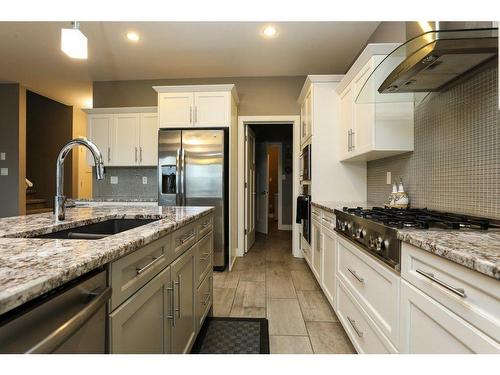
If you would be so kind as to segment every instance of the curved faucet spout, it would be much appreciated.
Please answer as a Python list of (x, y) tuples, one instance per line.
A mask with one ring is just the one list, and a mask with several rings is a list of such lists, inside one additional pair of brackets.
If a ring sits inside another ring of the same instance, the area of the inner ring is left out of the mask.
[(102, 155), (99, 149), (94, 143), (83, 137), (79, 137), (68, 142), (61, 150), (58, 156), (56, 164), (56, 193), (54, 205), (54, 211), (55, 215), (58, 220), (65, 220), (65, 208), (64, 204), (66, 199), (64, 195), (64, 161), (68, 154), (74, 146), (81, 145), (89, 149), (93, 157), (96, 169), (96, 178), (100, 180), (104, 178), (104, 164)]

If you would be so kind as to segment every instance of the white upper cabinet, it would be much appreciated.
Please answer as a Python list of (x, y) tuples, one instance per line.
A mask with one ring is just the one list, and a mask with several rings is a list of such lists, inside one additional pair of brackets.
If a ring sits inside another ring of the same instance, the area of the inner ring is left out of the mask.
[(307, 144), (310, 139), (312, 135), (312, 90), (313, 89), (309, 88), (308, 92), (305, 96), (301, 106), (301, 118), (300, 137), (301, 147)]
[(214, 126), (229, 126), (231, 120), (230, 116), (231, 112), (231, 100), (229, 92), (196, 92), (194, 95), (194, 119), (193, 119), (195, 126), (209, 127)]
[(113, 139), (114, 161), (116, 165), (133, 165), (138, 164), (139, 151), (137, 141), (139, 133), (140, 115), (136, 113), (126, 113), (122, 114), (114, 114)]
[(139, 161), (141, 165), (148, 165), (153, 166), (158, 163), (158, 117), (157, 113), (142, 113), (140, 119), (139, 149)]
[[(113, 114), (88, 114), (88, 121), (87, 138), (93, 141), (101, 152), (104, 160), (105, 165), (112, 165), (111, 143), (113, 120)], [(94, 165), (94, 160), (89, 152), (87, 152), (87, 156), (88, 164), (92, 166)]]
[[(102, 108), (85, 110), (88, 114), (88, 138), (95, 143), (101, 152), (106, 166), (153, 166), (157, 164), (158, 132), (158, 118), (156, 107), (124, 107), (122, 108)], [(93, 160), (88, 152), (88, 163), (93, 166)]]
[(176, 92), (174, 93), (161, 93), (158, 95), (159, 117), (159, 121), (160, 127), (180, 127), (193, 126), (193, 119), (194, 95), (190, 92)]
[(340, 99), (340, 127), (343, 133), (339, 140), (340, 160), (345, 161), (368, 161), (382, 158), (414, 150), (413, 126), (414, 122), (414, 104), (412, 100), (402, 100), (400, 95), (397, 100), (391, 100), (391, 94), (379, 94), (377, 90), (380, 81), (373, 75), (379, 65), (391, 50), (396, 48), (397, 44), (369, 44), (346, 75), (337, 88), (337, 93)]
[(159, 128), (216, 127), (230, 127), (233, 103), (237, 104), (238, 98), (233, 84), (227, 85), (203, 85), (181, 86), (154, 86), (153, 88), (158, 92), (159, 124)]

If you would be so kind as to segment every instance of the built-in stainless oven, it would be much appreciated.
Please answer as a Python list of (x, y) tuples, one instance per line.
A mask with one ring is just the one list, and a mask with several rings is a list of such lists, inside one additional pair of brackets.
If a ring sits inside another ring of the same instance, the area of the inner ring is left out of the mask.
[(311, 146), (310, 144), (305, 146), (304, 147), (300, 156), (300, 182), (311, 182)]
[(303, 195), (304, 204), (302, 220), (302, 234), (307, 243), (311, 244), (311, 196), (309, 195)]

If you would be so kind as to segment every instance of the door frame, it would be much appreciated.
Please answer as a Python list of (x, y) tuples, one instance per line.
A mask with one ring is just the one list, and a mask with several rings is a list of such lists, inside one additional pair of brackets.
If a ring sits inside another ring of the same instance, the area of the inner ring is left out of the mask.
[[(256, 185), (256, 201), (258, 202), (255, 206), (256, 213), (255, 214), (255, 231), (259, 233), (267, 235), (269, 232), (269, 185), (269, 161), (268, 142), (260, 142), (261, 151), (265, 153), (265, 164), (266, 168), (265, 183), (267, 197), (265, 201), (264, 207), (265, 213), (265, 231), (257, 231), (257, 220), (259, 216), (257, 207), (260, 207), (260, 193), (257, 191), (258, 187)], [(255, 176), (256, 174), (255, 182), (258, 186), (256, 177), (261, 175), (256, 171)], [(245, 203), (245, 211), (247, 211), (246, 201)], [(256, 143), (256, 151), (257, 149), (257, 141)], [(259, 159), (262, 155), (258, 155)], [(245, 248), (246, 252), (250, 249), (246, 249)], [(255, 159), (257, 160), (257, 154)], [(260, 215), (262, 216), (262, 212)], [(257, 162), (256, 167), (257, 169)]]
[(236, 256), (244, 256), (245, 236), (244, 232), (245, 226), (245, 191), (244, 187), (245, 175), (245, 125), (252, 124), (290, 124), (293, 128), (293, 148), (292, 157), (293, 163), (292, 174), (293, 178), (292, 197), (292, 255), (295, 257), (303, 257), (299, 247), (299, 238), (300, 232), (298, 224), (295, 224), (296, 208), (295, 202), (300, 190), (299, 173), (300, 137), (300, 115), (280, 115), (276, 116), (238, 116), (238, 212), (238, 244)]

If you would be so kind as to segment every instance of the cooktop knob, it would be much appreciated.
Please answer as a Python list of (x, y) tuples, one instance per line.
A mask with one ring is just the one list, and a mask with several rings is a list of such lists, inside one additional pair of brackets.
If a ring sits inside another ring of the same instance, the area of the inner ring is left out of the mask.
[(381, 251), (383, 246), (384, 242), (383, 238), (380, 236), (378, 236), (376, 240), (376, 249), (377, 251)]

